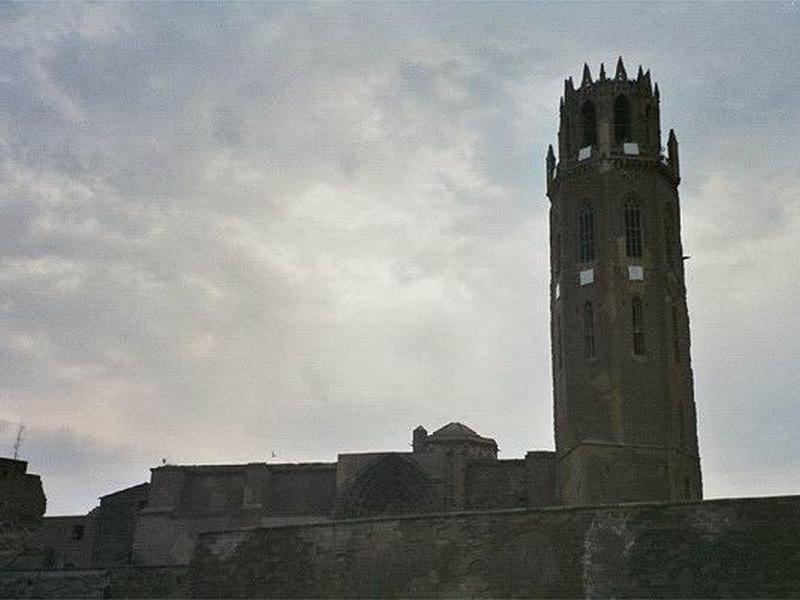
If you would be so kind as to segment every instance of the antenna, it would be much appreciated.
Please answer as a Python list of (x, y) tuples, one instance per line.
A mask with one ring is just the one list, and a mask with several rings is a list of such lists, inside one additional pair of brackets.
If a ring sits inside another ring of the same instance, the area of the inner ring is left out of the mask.
[(25, 428), (24, 424), (20, 424), (16, 438), (14, 446), (14, 450), (13, 459), (17, 461), (20, 446), (22, 441), (22, 435)]

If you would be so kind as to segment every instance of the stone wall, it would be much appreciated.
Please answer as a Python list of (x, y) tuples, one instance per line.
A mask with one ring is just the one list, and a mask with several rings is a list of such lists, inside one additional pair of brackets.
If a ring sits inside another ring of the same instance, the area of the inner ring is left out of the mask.
[(35, 519), (40, 517), (45, 513), (46, 501), (39, 475), (27, 473), (28, 462), (14, 459), (0, 457), (0, 522)]
[(202, 534), (190, 568), (190, 594), (200, 597), (293, 597), (314, 596), (541, 597), (676, 596), (795, 597), (800, 595), (800, 497), (775, 497), (672, 504), (637, 504), (593, 507), (495, 511), (346, 521), (322, 525)]
[(527, 472), (525, 460), (497, 460), (485, 459), (469, 462), (466, 467), (466, 486), (467, 494), (466, 509), (471, 510), (486, 510), (502, 508), (518, 508), (527, 506)]
[(187, 577), (187, 567), (152, 567), (101, 569), (7, 571), (0, 573), (0, 598), (179, 598), (188, 596)]
[(96, 540), (96, 522), (92, 514), (85, 516), (44, 517), (38, 530), (36, 544), (41, 552), (41, 561), (26, 566), (46, 568), (67, 568), (84, 567), (90, 565), (93, 546)]
[(138, 521), (138, 512), (147, 506), (149, 483), (145, 483), (101, 497), (100, 506), (93, 512), (96, 525), (96, 538), (92, 553), (92, 561), (87, 566), (123, 566), (132, 564), (132, 552), (134, 532)]

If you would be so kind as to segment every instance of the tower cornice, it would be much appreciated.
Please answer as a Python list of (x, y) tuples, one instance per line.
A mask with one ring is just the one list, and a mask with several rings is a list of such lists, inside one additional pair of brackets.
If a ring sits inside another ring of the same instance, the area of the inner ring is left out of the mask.
[(587, 174), (601, 173), (615, 169), (643, 171), (653, 171), (664, 177), (672, 184), (677, 187), (680, 182), (680, 177), (676, 176), (665, 157), (615, 155), (608, 157), (591, 157), (581, 161), (559, 162), (555, 168), (553, 178), (548, 189), (548, 194), (552, 202), (552, 195), (557, 194), (562, 181), (567, 178), (577, 177)]

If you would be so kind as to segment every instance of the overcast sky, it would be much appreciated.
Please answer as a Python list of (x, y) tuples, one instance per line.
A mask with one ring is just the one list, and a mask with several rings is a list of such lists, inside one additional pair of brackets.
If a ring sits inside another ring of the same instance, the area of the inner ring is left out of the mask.
[(683, 232), (703, 473), (707, 497), (800, 493), (800, 322), (797, 287), (800, 282), (800, 5), (794, 2), (766, 4), (421, 4), (29, 3), (0, 5), (0, 455), (11, 455), (18, 422), (27, 425), (20, 454), (44, 480), (49, 515), (87, 511), (100, 495), (149, 479), (148, 469), (165, 459), (173, 463), (277, 461), (334, 460), (340, 451), (407, 450), (412, 428), (461, 421), (499, 442), (502, 458), (520, 457), (529, 449), (553, 449), (548, 320), (547, 202), (543, 175), (546, 146), (556, 141), (558, 106), (565, 76), (579, 77), (585, 60), (596, 76), (601, 60), (608, 71), (621, 53), (631, 74), (641, 62), (661, 88), (663, 131), (674, 127), (681, 143)]

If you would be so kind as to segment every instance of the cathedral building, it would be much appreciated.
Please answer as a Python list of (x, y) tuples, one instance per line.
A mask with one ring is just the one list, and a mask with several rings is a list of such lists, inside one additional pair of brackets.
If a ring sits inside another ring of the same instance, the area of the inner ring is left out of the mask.
[[(568, 78), (561, 101), (557, 159), (551, 145), (546, 156), (547, 194), (550, 204), (552, 370), (556, 451), (533, 451), (518, 459), (497, 459), (497, 443), (460, 423), (450, 423), (430, 434), (421, 426), (412, 433), (412, 452), (345, 453), (330, 463), (211, 465), (166, 465), (152, 469), (151, 482), (107, 495), (90, 515), (50, 519), (45, 566), (180, 564), (189, 562), (198, 536), (204, 532), (236, 528), (301, 525), (362, 517), (627, 502), (702, 499), (680, 226), (678, 144), (670, 130), (666, 157), (662, 151), (658, 85), (652, 85), (649, 71), (630, 79), (620, 58), (613, 77), (607, 77), (603, 66), (596, 81), (586, 65), (579, 88)], [(37, 562), (35, 553), (19, 560)], [(64, 536), (64, 545), (52, 542)]]

